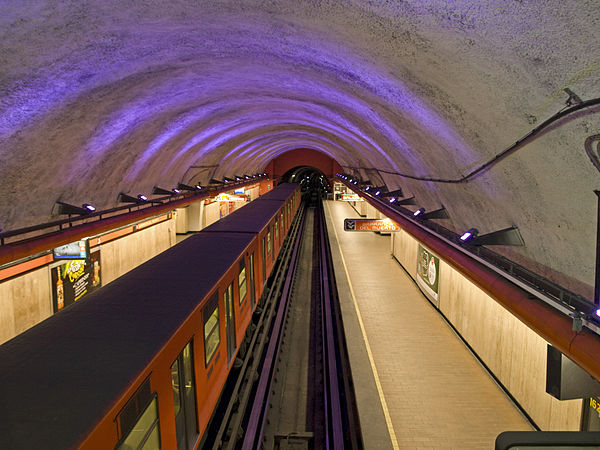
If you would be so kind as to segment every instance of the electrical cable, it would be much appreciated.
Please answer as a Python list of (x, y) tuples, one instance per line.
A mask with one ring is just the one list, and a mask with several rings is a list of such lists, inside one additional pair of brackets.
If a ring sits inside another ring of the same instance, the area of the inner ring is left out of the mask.
[[(528, 133), (509, 147), (475, 169), (460, 178), (454, 179), (438, 178), (426, 176), (419, 176), (373, 168), (359, 168), (347, 167), (351, 169), (374, 170), (378, 172), (394, 175), (421, 181), (425, 181), (439, 183), (447, 183), (454, 184), (466, 182), (487, 169), (491, 167), (528, 142), (542, 131), (557, 121), (578, 111), (595, 106), (600, 105), (600, 97), (594, 99), (580, 102), (571, 107), (566, 108), (558, 112)], [(600, 160), (591, 153), (592, 138), (599, 139), (600, 135), (596, 135), (586, 139), (586, 150), (590, 158), (596, 167), (600, 170)], [(570, 105), (570, 97), (567, 104)]]

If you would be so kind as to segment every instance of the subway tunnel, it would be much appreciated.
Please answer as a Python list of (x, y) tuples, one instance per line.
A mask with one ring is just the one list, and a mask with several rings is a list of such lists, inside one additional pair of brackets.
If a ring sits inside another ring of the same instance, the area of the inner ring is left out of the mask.
[(599, 133), (598, 105), (586, 108), (560, 119), (472, 178), (460, 183), (431, 182), (424, 179), (457, 180), (498, 155), (562, 109), (599, 97), (598, 2), (440, 1), (421, 2), (263, 2), (34, 2), (33, 6), (11, 1), (2, 5), (2, 97), (0, 135), (0, 228), (6, 231), (50, 221), (56, 200), (75, 204), (90, 203), (103, 210), (115, 206), (119, 192), (148, 195), (154, 186), (169, 186), (264, 171), (277, 156), (302, 148), (315, 150), (333, 159), (343, 170), (393, 190), (399, 188), (429, 211), (444, 206), (450, 214), (444, 225), (458, 232), (474, 227), (484, 233), (516, 225), (526, 246), (501, 249), (505, 255), (591, 298), (594, 275), (598, 138), (591, 139), (587, 155), (584, 142)]
[(597, 273), (596, 250), (600, 173), (600, 2), (593, 0), (575, 2), (502, 0), (355, 1), (351, 0), (285, 1), (118, 1), (52, 2), (39, 0), (29, 4), (5, 0), (0, 21), (0, 236), (61, 219), (56, 202), (78, 205), (90, 204), (102, 212), (122, 205), (122, 194), (151, 196), (157, 187), (199, 186), (264, 173), (271, 180), (302, 182), (330, 190), (340, 174), (413, 200), (409, 212), (445, 209), (447, 216), (432, 220), (458, 235), (474, 227), (481, 235), (512, 227), (517, 228), (524, 245), (494, 245), (494, 251), (592, 302)]

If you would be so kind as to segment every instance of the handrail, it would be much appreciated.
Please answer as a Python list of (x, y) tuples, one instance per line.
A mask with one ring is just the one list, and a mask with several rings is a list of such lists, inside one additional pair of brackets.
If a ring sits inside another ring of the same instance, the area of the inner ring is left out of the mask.
[(175, 195), (168, 195), (136, 204), (128, 204), (112, 208), (74, 217), (73, 218), (70, 214), (68, 218), (57, 220), (18, 229), (0, 232), (0, 245), (7, 244), (6, 239), (12, 237), (28, 234), (33, 232), (58, 227), (60, 231), (64, 225), (72, 226), (84, 223), (90, 223), (89, 219), (102, 220), (108, 215), (113, 218), (113, 213), (118, 213), (127, 214), (142, 209), (151, 208), (155, 204), (162, 204), (169, 203), (183, 199), (189, 199), (193, 197), (194, 201), (207, 197), (216, 192), (225, 192), (237, 187), (258, 183), (263, 180), (252, 179), (229, 183), (221, 186), (210, 186), (194, 192), (187, 192)]
[[(127, 205), (72, 219), (65, 219), (22, 229), (5, 232), (0, 234), (0, 266), (46, 251), (51, 248), (115, 229), (128, 224), (185, 206), (215, 194), (229, 191), (234, 188), (254, 184), (261, 180), (250, 180), (237, 183), (233, 183), (191, 194), (169, 197), (166, 203), (161, 202), (142, 209), (133, 210), (134, 206)], [(5, 237), (19, 235), (24, 236), (32, 231), (39, 231), (59, 227), (36, 236), (28, 237), (12, 242), (5, 242)], [(120, 214), (105, 216), (116, 211), (125, 211)], [(62, 226), (69, 223), (68, 227)], [(80, 222), (74, 225), (75, 221)]]
[[(362, 191), (360, 195), (389, 218), (395, 221), (411, 235), (428, 247), (523, 322), (527, 326), (558, 349), (594, 377), (600, 380), (600, 327), (596, 318), (586, 311), (579, 312), (569, 305), (562, 304), (554, 298), (515, 276), (508, 273), (465, 248), (415, 220), (397, 207), (393, 207), (389, 204)], [(581, 317), (583, 313), (588, 313), (583, 321), (585, 328), (580, 331), (573, 330), (573, 319), (570, 315), (575, 314)], [(352, 190), (356, 186), (346, 183)]]

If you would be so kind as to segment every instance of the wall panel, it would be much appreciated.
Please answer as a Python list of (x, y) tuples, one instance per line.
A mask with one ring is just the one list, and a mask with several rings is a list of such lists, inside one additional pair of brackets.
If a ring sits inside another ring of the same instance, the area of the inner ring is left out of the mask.
[(545, 392), (546, 360), (546, 341), (539, 336), (481, 290), (450, 266), (444, 263), (440, 266), (440, 309), (462, 336), (519, 403), (543, 430), (579, 430), (581, 409), (581, 400), (557, 401)]
[(391, 234), (392, 235), (393, 254), (395, 257), (405, 269), (413, 279), (416, 278), (417, 268), (417, 260), (418, 242), (410, 235), (403, 230)]
[(51, 297), (48, 266), (38, 269), (0, 283), (0, 343), (8, 340), (48, 317), (52, 314), (52, 302)]
[[(545, 392), (546, 360), (546, 341), (539, 336), (504, 308), (444, 261), (440, 259), (440, 310), (488, 367), (527, 412), (542, 430), (578, 430), (580, 425), (582, 400), (558, 401)], [(413, 278), (416, 278), (416, 266), (418, 242), (402, 229), (393, 236), (392, 250), (395, 257)]]
[(175, 244), (175, 220), (171, 219), (105, 244), (101, 245), (102, 273), (102, 284), (105, 285), (165, 250)]
[(204, 211), (204, 221), (203, 228), (207, 227), (218, 220), (220, 219), (219, 210), (219, 202), (214, 202), (209, 204), (205, 204)]

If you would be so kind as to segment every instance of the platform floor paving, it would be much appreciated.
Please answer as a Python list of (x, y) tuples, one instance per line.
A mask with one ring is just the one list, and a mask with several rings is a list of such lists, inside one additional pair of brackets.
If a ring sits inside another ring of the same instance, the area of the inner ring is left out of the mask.
[(496, 436), (502, 431), (532, 430), (531, 425), (421, 292), (411, 278), (391, 255), (390, 237), (368, 232), (343, 232), (343, 218), (359, 216), (351, 206), (343, 202), (325, 201), (325, 208), (345, 329), (350, 356), (364, 443), (366, 449), (493, 449)]

